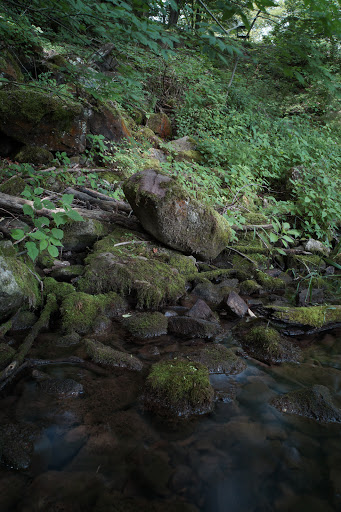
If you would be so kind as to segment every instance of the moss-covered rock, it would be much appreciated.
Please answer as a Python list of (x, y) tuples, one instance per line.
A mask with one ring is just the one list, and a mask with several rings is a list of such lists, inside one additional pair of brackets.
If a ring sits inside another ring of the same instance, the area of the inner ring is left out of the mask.
[[(91, 135), (102, 135), (107, 139), (112, 141), (119, 142), (124, 138), (131, 138), (132, 136), (129, 126), (130, 123), (125, 118), (122, 113), (112, 101), (98, 102), (97, 107), (91, 113), (89, 122)], [(131, 124), (135, 123), (131, 120)]]
[(172, 134), (172, 128), (170, 120), (166, 114), (160, 112), (155, 114), (150, 115), (147, 122), (147, 127), (151, 129), (155, 133), (164, 139), (169, 139)]
[(86, 268), (82, 265), (71, 265), (67, 266), (63, 266), (56, 268), (53, 269), (50, 275), (53, 278), (59, 281), (64, 281), (68, 282), (75, 278), (79, 277), (84, 273), (85, 269)]
[(72, 285), (68, 283), (58, 282), (51, 277), (46, 277), (43, 282), (44, 288), (44, 292), (45, 296), (49, 295), (50, 293), (54, 294), (59, 302), (60, 302), (71, 294), (75, 293), (75, 289)]
[(272, 314), (274, 319), (295, 325), (317, 328), (321, 328), (329, 324), (336, 324), (341, 323), (341, 305), (335, 305), (331, 306), (326, 305), (322, 306), (300, 307), (291, 307), (269, 306), (267, 307), (274, 312)]
[(341, 423), (341, 409), (334, 405), (329, 389), (327, 387), (320, 385), (315, 385), (310, 388), (306, 388), (301, 390), (291, 392), (279, 397), (277, 397), (271, 401), (271, 406), (272, 405), (281, 412), (301, 416), (325, 423)]
[(84, 342), (88, 356), (96, 363), (106, 366), (113, 367), (117, 367), (126, 368), (130, 370), (139, 371), (143, 369), (143, 365), (139, 359), (130, 354), (119, 351), (101, 343), (87, 338)]
[(109, 235), (95, 244), (93, 253), (86, 258), (87, 265), (85, 273), (77, 283), (79, 290), (89, 293), (104, 293), (110, 291), (116, 291), (136, 302), (139, 308), (155, 308), (168, 302), (174, 302), (186, 292), (187, 276), (194, 274), (197, 270), (193, 259), (148, 241), (141, 240), (141, 234), (128, 231), (121, 228), (115, 227), (114, 231)]
[(37, 319), (37, 317), (34, 312), (25, 310), (24, 311), (20, 311), (13, 317), (11, 330), (14, 331), (18, 331), (25, 330), (30, 328), (36, 323)]
[(20, 196), (26, 186), (26, 182), (19, 176), (13, 176), (0, 185), (0, 192), (10, 195), (15, 196)]
[(314, 271), (323, 271), (326, 267), (326, 263), (320, 255), (314, 254), (312, 255), (295, 255), (290, 257), (288, 262), (288, 266), (298, 271), (303, 276), (307, 275)]
[(193, 294), (208, 303), (210, 307), (214, 309), (223, 303), (228, 297), (232, 291), (237, 292), (239, 291), (239, 283), (237, 279), (226, 279), (218, 284), (214, 284), (209, 281), (204, 281), (195, 286), (192, 292)]
[(61, 97), (24, 88), (13, 88), (8, 90), (0, 90), (0, 128), (3, 133), (25, 144), (43, 147), (51, 151), (65, 151), (69, 153), (81, 152), (85, 150), (86, 141), (87, 121), (81, 104), (70, 99)]
[(20, 149), (20, 150), (15, 156), (15, 160), (21, 163), (27, 162), (33, 164), (39, 165), (51, 163), (53, 160), (53, 155), (50, 151), (42, 147), (32, 146), (27, 145)]
[(0, 370), (3, 370), (12, 360), (16, 352), (14, 348), (4, 343), (0, 343)]
[(12, 80), (16, 82), (23, 82), (24, 78), (18, 63), (18, 58), (13, 55), (6, 49), (2, 48), (0, 59), (0, 76), (8, 80)]
[(242, 344), (247, 353), (259, 360), (269, 364), (277, 364), (283, 362), (297, 362), (300, 357), (300, 352), (298, 348), (280, 336), (280, 334), (273, 328), (263, 325), (259, 325), (250, 329), (250, 331), (242, 338)]
[(173, 248), (188, 254), (194, 254), (204, 259), (213, 259), (225, 248), (229, 241), (231, 232), (228, 222), (212, 208), (204, 205), (199, 201), (189, 198), (185, 191), (180, 187), (176, 180), (151, 170), (147, 170), (134, 175), (126, 181), (123, 188), (125, 194), (135, 213), (146, 231), (150, 233), (158, 240)]
[(212, 410), (214, 394), (213, 389), (209, 381), (209, 373), (207, 368), (203, 364), (180, 360), (173, 360), (171, 361), (163, 361), (152, 366), (151, 370), (146, 382), (146, 388), (144, 396), (144, 405), (146, 409), (155, 412), (164, 416), (186, 417), (208, 413)]
[(203, 349), (186, 354), (186, 357), (191, 361), (198, 362), (206, 366), (211, 374), (223, 374), (231, 375), (241, 373), (247, 366), (245, 362), (242, 358), (237, 356), (233, 350), (229, 349), (222, 345), (218, 344), (210, 344), (205, 345)]
[(240, 293), (244, 295), (250, 295), (258, 293), (260, 291), (261, 287), (255, 280), (244, 280), (240, 285)]
[(75, 331), (79, 333), (85, 333), (90, 331), (97, 317), (101, 314), (105, 314), (109, 317), (113, 317), (123, 313), (127, 306), (124, 300), (120, 296), (113, 292), (103, 295), (91, 295), (80, 292), (74, 292), (64, 298), (61, 306), (62, 320), (62, 326), (67, 331)]
[(210, 339), (217, 335), (220, 329), (220, 324), (216, 321), (210, 321), (198, 318), (194, 318), (186, 316), (174, 316), (169, 318), (169, 331), (175, 335), (181, 338), (195, 338)]
[(275, 291), (284, 291), (285, 287), (285, 283), (282, 279), (270, 276), (264, 272), (260, 271), (257, 271), (255, 275), (257, 282), (261, 285), (263, 289), (270, 292), (270, 291), (274, 292)]
[(111, 229), (108, 223), (101, 222), (93, 219), (85, 219), (81, 222), (72, 222), (63, 227), (64, 235), (62, 242), (65, 250), (81, 251), (88, 248), (91, 248), (96, 241), (102, 238), (110, 233)]
[(134, 337), (144, 339), (162, 335), (167, 333), (168, 320), (166, 316), (159, 312), (147, 312), (145, 313), (140, 313), (129, 316), (122, 319), (123, 324), (125, 327)]
[(32, 308), (40, 304), (40, 293), (38, 281), (29, 267), (21, 259), (14, 256), (0, 256), (0, 317), (5, 318), (17, 310), (21, 305), (25, 304)]

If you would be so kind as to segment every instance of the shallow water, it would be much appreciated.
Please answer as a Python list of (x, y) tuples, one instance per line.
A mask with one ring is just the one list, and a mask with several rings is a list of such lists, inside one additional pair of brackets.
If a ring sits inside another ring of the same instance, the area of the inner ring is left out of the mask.
[[(84, 386), (84, 396), (63, 399), (43, 393), (28, 373), (0, 401), (0, 422), (39, 426), (30, 467), (20, 471), (0, 466), (0, 512), (19, 512), (62, 511), (66, 512), (145, 511), (268, 512), (341, 511), (341, 426), (336, 424), (320, 424), (309, 419), (281, 414), (268, 403), (270, 399), (283, 393), (316, 383), (326, 385), (341, 404), (341, 330), (300, 341), (305, 346), (304, 361), (301, 365), (287, 364), (272, 368), (248, 359), (248, 368), (238, 376), (212, 375), (211, 380), (220, 397), (212, 414), (191, 421), (170, 424), (143, 412), (139, 400), (143, 383), (143, 375), (118, 370), (107, 376), (98, 375), (90, 370), (68, 365), (47, 366), (42, 369), (53, 377), (72, 378)], [(148, 363), (159, 359), (158, 352), (172, 354), (182, 341), (168, 337), (163, 337), (147, 346), (135, 346), (134, 350)], [(37, 345), (35, 357), (51, 356), (51, 349), (57, 335), (43, 335)], [(66, 348), (56, 348), (54, 356), (68, 355)], [(119, 332), (112, 344), (119, 346)], [(231, 339), (227, 338), (224, 343), (231, 344)]]

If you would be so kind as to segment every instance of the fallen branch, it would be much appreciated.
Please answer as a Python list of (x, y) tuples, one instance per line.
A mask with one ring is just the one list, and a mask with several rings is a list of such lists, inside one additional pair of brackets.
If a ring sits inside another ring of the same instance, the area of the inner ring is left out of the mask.
[(236, 253), (242, 257), (246, 259), (256, 266), (257, 268), (257, 263), (253, 260), (244, 254), (237, 250), (229, 246), (226, 246), (226, 249), (230, 250)]

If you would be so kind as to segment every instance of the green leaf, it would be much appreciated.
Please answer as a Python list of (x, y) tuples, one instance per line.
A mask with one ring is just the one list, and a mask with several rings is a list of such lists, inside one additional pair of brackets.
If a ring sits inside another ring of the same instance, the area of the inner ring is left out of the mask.
[(276, 251), (280, 254), (286, 256), (286, 252), (283, 250), (279, 248), (276, 248)]
[(279, 238), (278, 237), (275, 233), (271, 232), (269, 236), (270, 240), (272, 243), (276, 243), (277, 242)]
[(14, 240), (18, 240), (22, 239), (25, 235), (25, 232), (21, 229), (15, 229), (10, 232), (11, 236)]
[(39, 228), (40, 229), (45, 226), (49, 226), (50, 224), (50, 220), (46, 217), (42, 216), (35, 219), (34, 222), (35, 227)]
[(63, 244), (58, 239), (51, 237), (49, 240), (49, 242), (55, 246), (62, 247), (63, 247)]
[(67, 222), (67, 218), (66, 213), (57, 212), (59, 213), (52, 214), (53, 219), (57, 227), (66, 223)]
[(34, 208), (37, 210), (41, 210), (43, 207), (42, 203), (40, 199), (40, 198), (35, 197), (37, 198), (34, 199), (33, 205), (34, 203)]
[(48, 246), (48, 242), (45, 238), (45, 240), (41, 240), (39, 246), (40, 252), (44, 251)]
[(41, 231), (37, 231), (35, 232), (34, 232), (29, 235), (31, 239), (32, 238), (38, 240), (45, 240), (47, 237), (46, 233), (45, 233)]
[(61, 202), (63, 206), (69, 206), (71, 205), (74, 198), (74, 195), (72, 194), (63, 194), (62, 199), (61, 197)]
[(43, 206), (48, 209), (55, 209), (55, 204), (51, 202), (52, 201), (45, 199), (47, 200), (43, 200), (42, 203)]
[(34, 214), (34, 210), (33, 209), (30, 205), (26, 204), (24, 204), (23, 207), (23, 212), (24, 214), (29, 216), (33, 218)]
[(29, 258), (34, 262), (39, 254), (39, 251), (35, 243), (31, 241), (25, 243), (25, 246), (27, 250)]
[(84, 221), (84, 220), (78, 212), (74, 210), (69, 210), (71, 211), (66, 212), (66, 215), (71, 219), (75, 221)]
[(59, 256), (59, 252), (57, 248), (58, 247), (56, 247), (52, 245), (51, 245), (49, 246), (48, 247), (48, 251), (51, 256), (55, 258)]
[(34, 194), (36, 195), (40, 195), (44, 192), (43, 188), (39, 187), (38, 187), (34, 189)]
[(52, 228), (51, 230), (51, 234), (52, 234), (54, 238), (61, 240), (64, 236), (64, 234), (63, 230), (56, 228)]

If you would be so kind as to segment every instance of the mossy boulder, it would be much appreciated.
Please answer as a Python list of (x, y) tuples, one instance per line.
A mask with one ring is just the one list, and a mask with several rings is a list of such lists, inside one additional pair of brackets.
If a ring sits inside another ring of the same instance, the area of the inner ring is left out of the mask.
[(37, 165), (47, 164), (52, 162), (54, 158), (52, 152), (42, 147), (41, 147), (27, 145), (22, 148), (19, 151), (15, 156), (14, 159), (20, 163), (24, 163), (26, 162)]
[(79, 333), (86, 333), (91, 330), (96, 319), (99, 315), (104, 314), (111, 318), (123, 313), (127, 307), (125, 301), (120, 296), (113, 292), (107, 294), (91, 295), (80, 292), (75, 292), (70, 295), (66, 296), (63, 301), (61, 306), (62, 320), (62, 326), (67, 331), (75, 331)]
[(10, 195), (16, 196), (20, 196), (26, 186), (26, 182), (19, 176), (13, 176), (0, 185), (0, 192)]
[(125, 368), (131, 370), (138, 371), (142, 370), (143, 366), (142, 362), (131, 354), (119, 351), (101, 343), (87, 338), (84, 342), (88, 356), (96, 363), (106, 366), (113, 367), (118, 367)]
[(35, 324), (38, 319), (35, 313), (32, 311), (22, 310), (24, 311), (18, 311), (14, 317), (12, 319), (12, 325), (11, 330), (14, 331), (18, 331), (25, 330), (30, 328)]
[(84, 272), (85, 268), (83, 265), (71, 265), (67, 266), (63, 266), (59, 267), (53, 269), (51, 273), (50, 276), (58, 281), (67, 281), (65, 282), (71, 281), (71, 280), (81, 276)]
[(12, 360), (13, 359), (16, 352), (15, 349), (8, 345), (4, 343), (0, 343), (0, 370), (3, 370)]
[(140, 313), (129, 316), (124, 315), (126, 316), (121, 320), (126, 329), (135, 337), (143, 340), (145, 339), (163, 335), (167, 333), (168, 320), (166, 316), (159, 312), (147, 312), (145, 313)]
[[(239, 281), (236, 279), (225, 279), (218, 284), (214, 284), (206, 279), (204, 281), (196, 285), (192, 292), (192, 294), (207, 302), (210, 307), (214, 309), (220, 306), (227, 299), (231, 292), (239, 292)], [(210, 274), (205, 272), (198, 275), (199, 280), (203, 274)], [(194, 281), (197, 281), (196, 277)]]
[(54, 278), (50, 277), (46, 277), (43, 282), (44, 288), (44, 295), (46, 296), (51, 293), (55, 295), (58, 301), (60, 302), (67, 297), (75, 293), (75, 288), (71, 284), (62, 282), (57, 282)]
[(12, 314), (24, 304), (32, 308), (40, 304), (40, 293), (38, 280), (33, 274), (30, 268), (21, 259), (14, 256), (2, 256), (0, 251), (0, 318), (4, 319)]
[(157, 113), (149, 116), (146, 126), (151, 129), (154, 133), (158, 135), (164, 139), (169, 139), (172, 134), (172, 128), (171, 123), (167, 115), (163, 113)]
[(122, 114), (112, 101), (107, 101), (103, 102), (100, 102), (97, 106), (91, 113), (89, 121), (89, 126), (91, 134), (96, 135), (101, 135), (110, 141), (119, 142), (124, 138), (131, 138), (132, 136), (129, 126), (129, 122)]
[(231, 375), (241, 373), (247, 366), (245, 362), (242, 358), (237, 356), (233, 350), (229, 349), (222, 345), (209, 343), (205, 345), (205, 347), (197, 351), (191, 352), (185, 355), (189, 360), (203, 364), (208, 368), (210, 374), (223, 374)]
[(220, 325), (218, 321), (210, 321), (202, 319), (185, 316), (174, 316), (169, 318), (169, 332), (181, 338), (195, 338), (210, 339), (219, 333), (220, 329)]
[(8, 90), (0, 90), (0, 130), (5, 134), (25, 144), (41, 147), (51, 151), (65, 151), (70, 154), (84, 151), (86, 143), (87, 121), (82, 105), (74, 100), (23, 88), (13, 88)]
[(259, 293), (262, 287), (254, 280), (244, 280), (240, 285), (240, 293), (243, 295), (251, 295)]
[(92, 254), (87, 257), (86, 261), (87, 265), (85, 273), (79, 280), (77, 284), (79, 290), (89, 293), (105, 293), (111, 291), (116, 291), (128, 298), (140, 308), (155, 308), (168, 302), (174, 302), (186, 293), (187, 276), (193, 275), (197, 270), (193, 258), (185, 256), (174, 251), (165, 248), (153, 242), (143, 239), (140, 233), (135, 233), (116, 227), (110, 235), (96, 243)]
[(242, 339), (242, 345), (246, 352), (253, 357), (268, 364), (278, 364), (284, 362), (297, 362), (300, 358), (300, 352), (298, 348), (283, 338), (281, 336), (274, 328), (263, 325), (259, 325), (250, 329), (250, 330)]
[(276, 277), (273, 277), (261, 271), (257, 271), (255, 275), (256, 280), (261, 286), (264, 290), (271, 292), (280, 291), (284, 291), (286, 286), (284, 281), (280, 278)]
[(181, 360), (171, 360), (157, 363), (152, 366), (151, 370), (146, 382), (146, 387), (144, 395), (144, 405), (146, 409), (164, 416), (172, 417), (181, 417), (186, 418), (195, 415), (205, 414), (212, 411), (213, 405), (214, 392), (209, 380), (209, 373), (207, 368), (200, 363)]
[(341, 306), (339, 305), (328, 306), (327, 304), (322, 306), (300, 307), (268, 306), (268, 308), (272, 313), (273, 318), (292, 325), (311, 327), (317, 329), (325, 327), (329, 325), (337, 324), (341, 324)]
[(178, 184), (176, 180), (151, 170), (147, 170), (134, 175), (124, 183), (123, 190), (136, 215), (146, 231), (153, 235), (156, 239), (169, 246), (184, 253), (196, 255), (204, 259), (213, 259), (225, 248), (229, 241), (231, 232), (228, 222), (212, 208), (204, 205), (198, 201), (189, 198), (185, 192)]
[(330, 391), (327, 387), (320, 385), (315, 385), (310, 388), (307, 388), (291, 392), (279, 397), (274, 398), (271, 403), (275, 408), (281, 412), (301, 416), (325, 423), (341, 423), (341, 409), (334, 405)]
[(110, 233), (111, 229), (107, 222), (105, 223), (98, 220), (90, 219), (85, 219), (82, 221), (72, 222), (64, 226), (64, 236), (62, 241), (65, 250), (81, 251), (87, 248), (91, 248), (96, 241), (102, 238)]
[(172, 141), (169, 144), (174, 155), (174, 159), (177, 161), (200, 162), (204, 159), (200, 152), (196, 150), (196, 142), (192, 137), (186, 136)]

